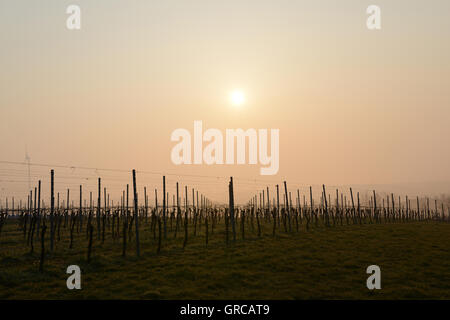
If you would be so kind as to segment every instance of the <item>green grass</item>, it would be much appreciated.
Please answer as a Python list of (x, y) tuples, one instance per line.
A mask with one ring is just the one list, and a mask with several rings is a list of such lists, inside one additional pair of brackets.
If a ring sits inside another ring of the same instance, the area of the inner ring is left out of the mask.
[[(207, 248), (204, 243), (204, 226), (195, 239), (191, 233), (187, 247), (182, 250), (183, 232), (174, 241), (173, 233), (169, 233), (170, 240), (164, 241), (161, 254), (156, 255), (156, 244), (147, 224), (141, 227), (141, 258), (135, 257), (134, 241), (129, 245), (126, 258), (122, 258), (122, 243), (118, 239), (114, 243), (109, 234), (103, 246), (94, 235), (93, 258), (89, 265), (86, 260), (87, 243), (84, 231), (76, 237), (74, 249), (68, 249), (69, 240), (66, 230), (53, 253), (48, 253), (44, 273), (38, 273), (40, 244), (35, 243), (35, 254), (31, 255), (16, 224), (9, 222), (4, 228), (0, 237), (0, 299), (7, 299), (450, 299), (450, 224), (430, 222), (425, 222), (339, 226), (329, 228), (319, 227), (306, 232), (303, 225), (299, 233), (293, 232), (289, 234), (279, 231), (274, 239), (271, 235), (271, 224), (265, 224), (262, 239), (247, 226), (245, 241), (239, 235), (236, 243), (226, 246), (223, 229), (215, 230)], [(66, 267), (72, 264), (80, 265), (82, 272), (82, 290), (67, 290), (66, 285)], [(373, 264), (381, 266), (381, 290), (367, 290), (366, 285), (366, 267)]]

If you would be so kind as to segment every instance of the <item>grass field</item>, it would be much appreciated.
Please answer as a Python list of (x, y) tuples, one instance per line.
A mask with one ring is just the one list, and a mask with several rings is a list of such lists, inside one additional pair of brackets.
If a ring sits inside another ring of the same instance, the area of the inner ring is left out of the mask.
[[(264, 226), (261, 239), (249, 228), (244, 241), (239, 237), (234, 244), (225, 245), (224, 230), (216, 229), (206, 248), (204, 230), (195, 237), (191, 237), (184, 251), (182, 234), (175, 240), (170, 232), (160, 254), (156, 255), (156, 242), (145, 224), (141, 233), (141, 258), (135, 257), (134, 242), (130, 242), (126, 258), (122, 257), (122, 245), (119, 239), (114, 242), (109, 236), (103, 245), (94, 237), (92, 262), (88, 264), (86, 260), (87, 244), (85, 233), (81, 233), (75, 238), (74, 249), (69, 249), (67, 232), (63, 234), (54, 252), (47, 254), (44, 273), (38, 273), (40, 244), (36, 241), (34, 254), (30, 255), (16, 224), (6, 224), (0, 237), (0, 299), (7, 299), (450, 299), (450, 224), (430, 222), (352, 225), (337, 226), (330, 228), (320, 227), (287, 234), (280, 231), (272, 238), (270, 224)], [(80, 265), (82, 272), (82, 290), (68, 290), (66, 286), (66, 268), (73, 264)], [(381, 290), (368, 290), (366, 286), (366, 267), (373, 264), (381, 266)]]

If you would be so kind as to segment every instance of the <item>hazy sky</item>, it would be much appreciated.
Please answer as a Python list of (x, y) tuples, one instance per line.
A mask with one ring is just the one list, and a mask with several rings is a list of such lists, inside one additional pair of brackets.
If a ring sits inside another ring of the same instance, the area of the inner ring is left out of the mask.
[[(326, 184), (330, 185), (450, 182), (450, 2), (446, 0), (421, 1), (343, 0), (292, 1), (238, 0), (119, 1), (1, 0), (0, 5), (0, 160), (24, 161), (26, 146), (33, 162), (101, 168), (135, 169), (156, 172), (227, 177), (279, 181), (285, 179), (293, 185)], [(278, 175), (264, 178), (259, 175), (259, 166), (174, 166), (169, 154), (175, 143), (170, 141), (171, 132), (179, 127), (193, 131), (193, 120), (202, 120), (204, 128), (280, 129), (280, 166)], [(3, 195), (27, 191), (25, 167), (0, 164), (0, 184)], [(185, 182), (191, 185), (198, 183), (203, 192), (218, 200), (226, 199), (227, 181), (189, 177)], [(366, 28), (366, 9), (371, 3), (381, 6), (382, 30), (371, 31)], [(66, 8), (70, 3), (81, 6), (81, 30), (69, 31), (66, 27)], [(247, 101), (241, 108), (232, 107), (228, 99), (229, 92), (237, 87), (244, 91)], [(96, 172), (72, 171), (61, 182), (78, 184), (68, 176), (97, 176)], [(240, 184), (240, 200), (245, 200), (256, 185)], [(142, 184), (160, 184), (160, 175), (141, 176)], [(110, 172), (112, 186), (117, 177), (117, 191), (122, 190), (125, 180)], [(33, 168), (33, 183), (50, 168)]]

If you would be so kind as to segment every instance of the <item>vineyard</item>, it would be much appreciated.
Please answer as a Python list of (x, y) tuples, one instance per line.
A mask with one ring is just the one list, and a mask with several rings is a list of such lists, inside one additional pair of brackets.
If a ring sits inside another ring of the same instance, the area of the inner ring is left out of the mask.
[[(448, 204), (427, 198), (402, 198), (389, 194), (378, 195), (374, 190), (366, 203), (362, 203), (359, 192), (336, 190), (331, 194), (323, 184), (320, 194), (314, 194), (311, 186), (307, 192), (290, 190), (287, 182), (260, 190), (243, 205), (236, 205), (233, 177), (228, 182), (228, 204), (215, 203), (196, 189), (175, 182), (173, 195), (169, 194), (165, 176), (162, 177), (162, 188), (150, 191), (139, 185), (139, 177), (135, 170), (130, 172), (130, 184), (124, 185), (119, 203), (112, 201), (107, 189), (98, 177), (96, 191), (85, 194), (81, 184), (75, 194), (69, 188), (64, 196), (54, 192), (55, 171), (50, 171), (50, 199), (43, 199), (41, 180), (28, 194), (26, 203), (21, 201), (18, 206), (7, 198), (0, 214), (0, 298), (141, 298), (145, 299), (238, 298), (383, 298), (388, 297), (411, 298), (450, 298), (450, 285), (440, 280), (450, 277), (449, 268), (450, 257), (447, 245), (450, 237)], [(396, 272), (386, 275), (385, 290), (378, 295), (365, 289), (365, 268), (371, 264), (379, 264)], [(65, 288), (65, 269), (71, 264), (80, 265), (84, 276), (83, 289), (78, 293)], [(411, 280), (411, 274), (428, 283), (425, 287)], [(150, 207), (150, 197), (154, 197), (154, 205)]]

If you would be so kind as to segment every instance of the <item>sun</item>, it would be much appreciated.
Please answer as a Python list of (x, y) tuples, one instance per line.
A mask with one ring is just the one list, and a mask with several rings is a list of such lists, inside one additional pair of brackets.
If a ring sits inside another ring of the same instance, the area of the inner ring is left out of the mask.
[(235, 90), (230, 93), (230, 102), (235, 106), (240, 106), (244, 104), (245, 102), (245, 94), (240, 90)]

